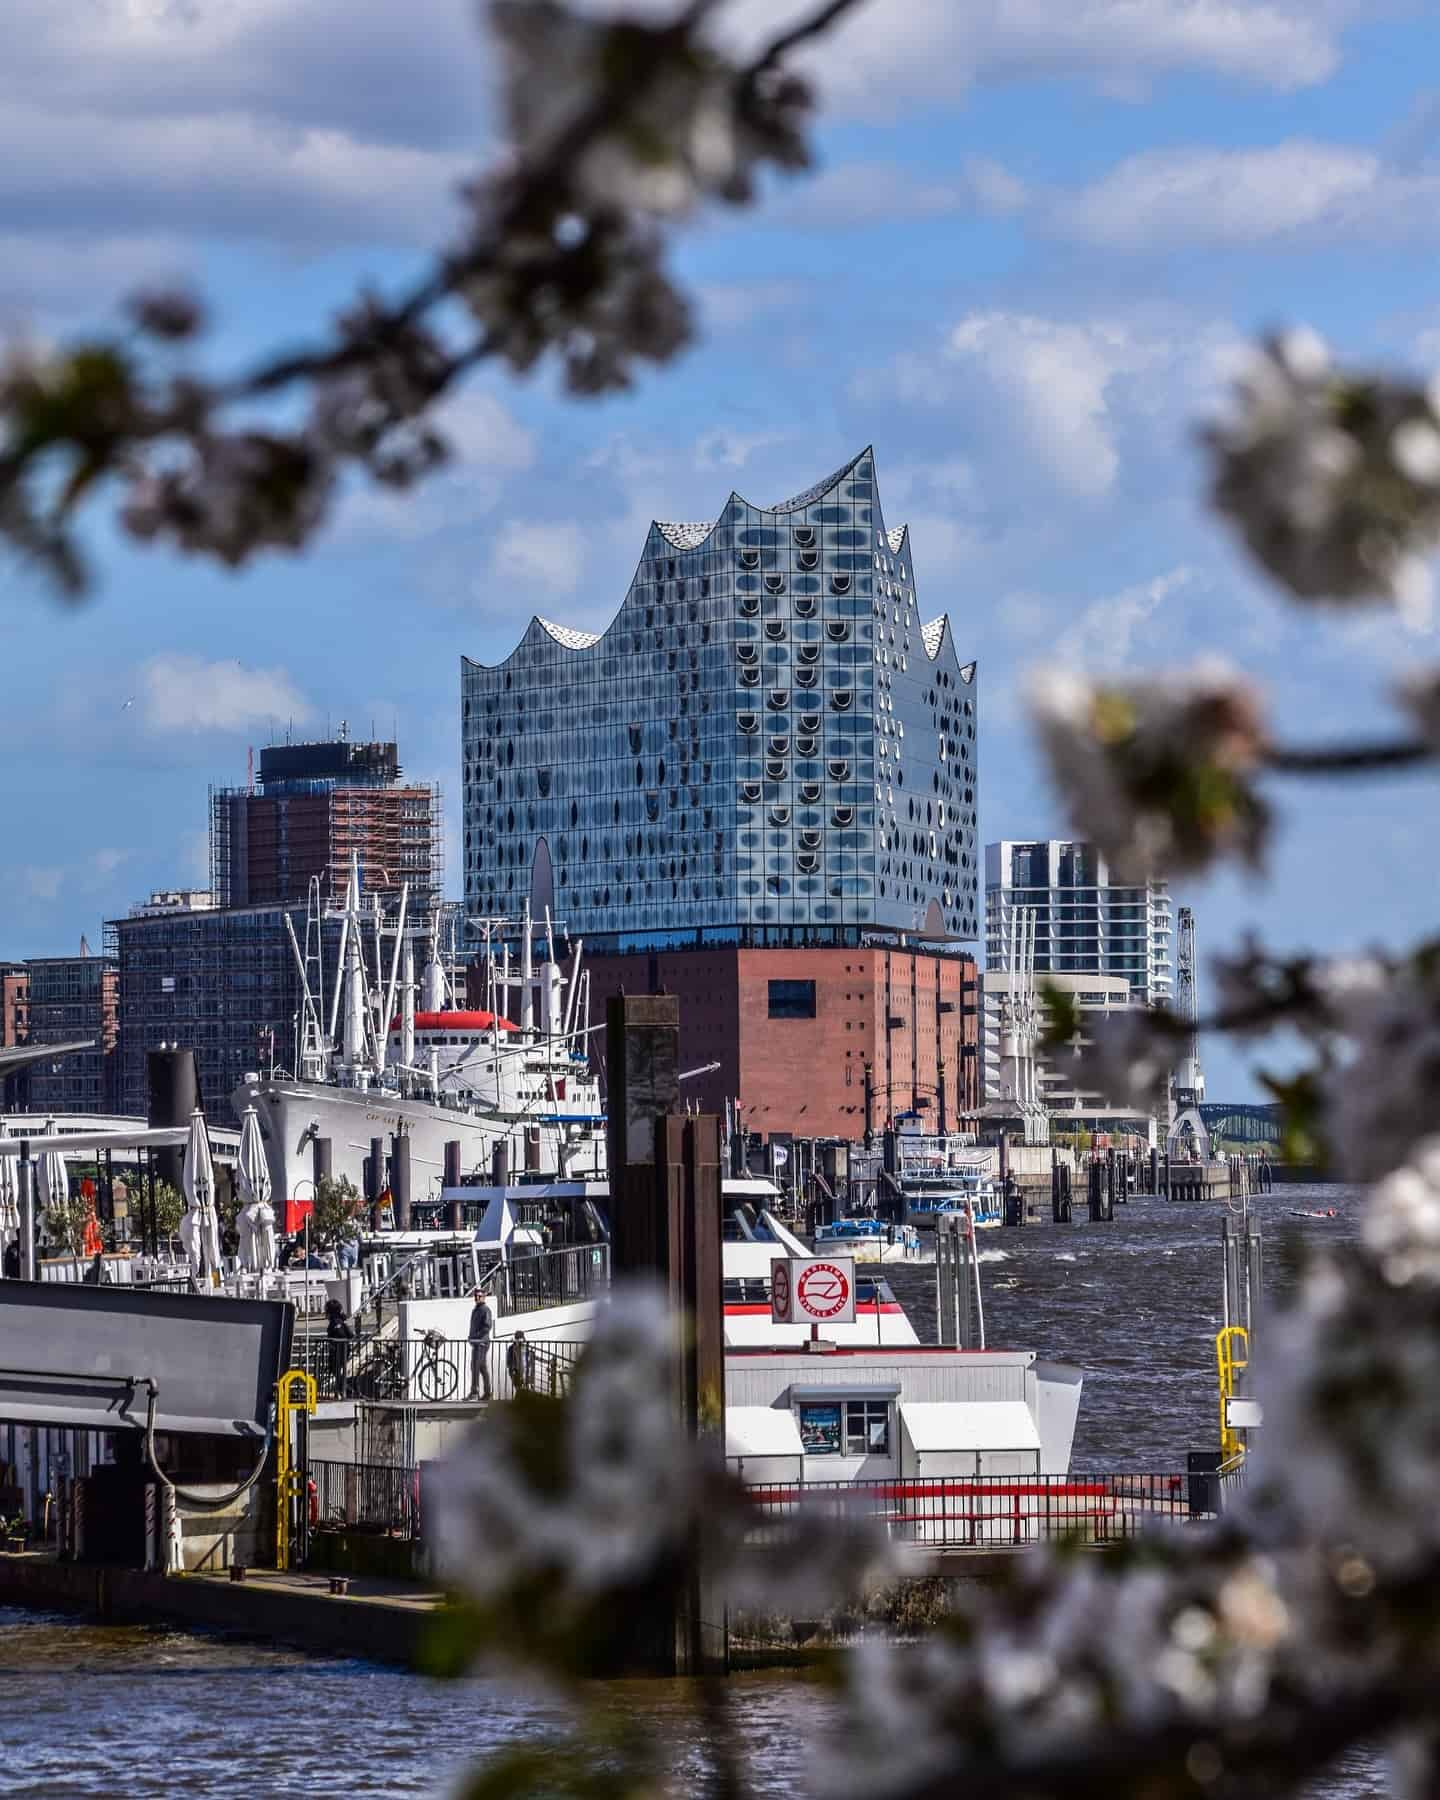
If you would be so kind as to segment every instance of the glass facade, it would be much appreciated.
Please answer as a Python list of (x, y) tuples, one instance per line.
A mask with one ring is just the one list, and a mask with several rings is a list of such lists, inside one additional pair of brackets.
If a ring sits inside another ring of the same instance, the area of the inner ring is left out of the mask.
[(600, 637), (534, 619), (514, 652), (499, 666), (462, 662), (465, 900), (470, 915), (515, 914), (533, 892), (571, 932), (611, 942), (843, 943), (872, 931), (919, 931), (966, 940), (978, 936), (975, 664), (960, 665), (945, 617), (921, 624), (907, 528), (886, 529), (870, 449), (813, 489), (769, 510), (732, 495), (713, 524), (652, 524), (630, 589), (609, 629)]

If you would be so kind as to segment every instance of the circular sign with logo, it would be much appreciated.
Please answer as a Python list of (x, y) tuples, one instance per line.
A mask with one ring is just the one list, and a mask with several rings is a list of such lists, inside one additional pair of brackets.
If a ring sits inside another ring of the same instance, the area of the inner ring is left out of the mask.
[(791, 1307), (790, 1279), (788, 1263), (778, 1260), (772, 1263), (771, 1283), (772, 1319), (779, 1320), (789, 1320)]
[(802, 1271), (796, 1286), (796, 1300), (800, 1309), (807, 1317), (818, 1320), (829, 1320), (844, 1312), (849, 1306), (851, 1291), (850, 1279), (844, 1270), (833, 1263), (813, 1262)]

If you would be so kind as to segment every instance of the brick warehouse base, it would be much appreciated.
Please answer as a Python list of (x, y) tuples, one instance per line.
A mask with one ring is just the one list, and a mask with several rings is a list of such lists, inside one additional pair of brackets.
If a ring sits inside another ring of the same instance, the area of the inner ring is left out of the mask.
[(592, 1016), (601, 1016), (605, 998), (615, 993), (669, 992), (680, 999), (680, 1066), (687, 1069), (718, 1060), (721, 1069), (686, 1083), (684, 1097), (704, 1111), (721, 1112), (727, 1099), (740, 1098), (743, 1122), (750, 1131), (860, 1140), (865, 1131), (864, 1064), (872, 1063), (874, 1127), (878, 1132), (892, 1116), (917, 1109), (931, 1130), (940, 1125), (943, 1064), (944, 1112), (950, 1130), (979, 1105), (977, 966), (972, 955), (909, 947), (764, 949), (714, 948), (588, 957), (592, 986)]

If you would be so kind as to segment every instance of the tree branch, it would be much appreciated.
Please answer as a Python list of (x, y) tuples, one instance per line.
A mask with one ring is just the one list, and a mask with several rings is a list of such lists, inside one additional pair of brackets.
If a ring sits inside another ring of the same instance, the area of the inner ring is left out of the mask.
[(752, 79), (774, 67), (792, 50), (810, 39), (822, 35), (843, 16), (860, 5), (866, 4), (868, 0), (828, 0), (815, 13), (776, 37), (750, 66), (748, 73)]
[(1423, 740), (1406, 740), (1386, 743), (1296, 748), (1271, 746), (1263, 753), (1264, 766), (1273, 772), (1293, 774), (1361, 773), (1413, 766), (1436, 759), (1436, 749)]

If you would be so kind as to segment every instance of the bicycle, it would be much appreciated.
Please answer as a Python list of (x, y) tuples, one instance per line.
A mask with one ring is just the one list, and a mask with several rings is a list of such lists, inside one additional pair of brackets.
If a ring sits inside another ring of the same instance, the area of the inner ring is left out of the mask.
[(442, 1401), (452, 1398), (459, 1385), (459, 1370), (454, 1361), (448, 1358), (442, 1360), (440, 1352), (446, 1341), (442, 1333), (428, 1329), (422, 1336), (422, 1350), (414, 1372), (415, 1386), (421, 1398), (427, 1401)]

